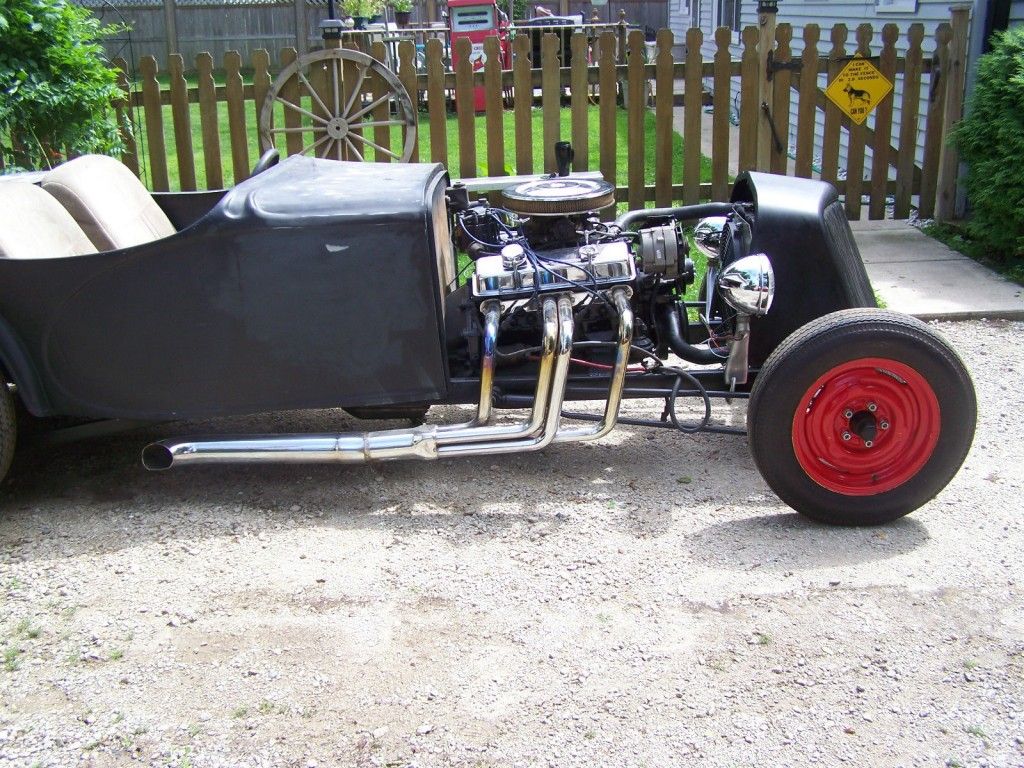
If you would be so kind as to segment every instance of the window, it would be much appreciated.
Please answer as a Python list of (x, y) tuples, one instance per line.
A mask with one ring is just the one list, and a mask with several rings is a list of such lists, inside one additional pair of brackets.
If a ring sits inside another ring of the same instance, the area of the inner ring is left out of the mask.
[(739, 32), (741, 27), (740, 0), (718, 0), (717, 15), (718, 13), (717, 27), (726, 26), (734, 32)]

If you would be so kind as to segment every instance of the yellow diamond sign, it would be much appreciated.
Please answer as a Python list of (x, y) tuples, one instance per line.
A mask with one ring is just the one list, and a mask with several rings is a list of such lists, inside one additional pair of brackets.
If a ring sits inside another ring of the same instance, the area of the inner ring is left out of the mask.
[(825, 92), (829, 99), (837, 105), (856, 124), (863, 124), (869, 114), (893, 89), (892, 83), (868, 60), (858, 55), (851, 60), (828, 85)]

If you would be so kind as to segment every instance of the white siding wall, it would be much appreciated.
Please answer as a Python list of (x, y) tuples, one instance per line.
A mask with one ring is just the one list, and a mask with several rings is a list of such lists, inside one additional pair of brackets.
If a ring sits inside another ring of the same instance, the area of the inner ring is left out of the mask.
[[(874, 2), (850, 2), (846, 0), (787, 0), (779, 4), (778, 23), (790, 23), (793, 28), (791, 47), (794, 59), (800, 57), (803, 47), (803, 27), (809, 23), (817, 23), (822, 28), (817, 48), (820, 56), (826, 56), (831, 48), (830, 30), (835, 23), (845, 23), (848, 28), (846, 49), (848, 56), (856, 50), (856, 26), (866, 22), (873, 25), (872, 55), (877, 55), (881, 47), (880, 31), (885, 24), (895, 23), (900, 31), (897, 46), (898, 54), (902, 56), (908, 47), (906, 33), (911, 23), (919, 22), (924, 25), (925, 36), (922, 45), (925, 60), (930, 58), (935, 48), (934, 34), (939, 24), (950, 20), (950, 0), (917, 0), (916, 13), (879, 12)], [(717, 22), (717, 0), (692, 0), (701, 3), (700, 19), (705, 38), (702, 52), (705, 60), (710, 60), (715, 53), (713, 25)], [(923, 120), (928, 108), (929, 74), (922, 77), (922, 97), (919, 109), (919, 136), (917, 160), (920, 164), (923, 151)], [(902, 75), (897, 75), (895, 86), (892, 135), (894, 144), (899, 134), (902, 92), (901, 87)], [(756, 0), (743, 0), (741, 8), (742, 26), (757, 25)], [(795, 150), (796, 123), (798, 104), (795, 92), (791, 104), (789, 143), (791, 152)], [(824, 115), (819, 110), (817, 117), (815, 160), (821, 159), (820, 137), (823, 132)], [(1015, 0), (1011, 18), (1024, 20), (1024, 0)], [(845, 131), (840, 151), (840, 175), (845, 174), (846, 154)], [(742, 52), (738, 34), (734, 36), (734, 45), (730, 48), (734, 59), (738, 59)], [(865, 162), (865, 179), (871, 174), (870, 150)], [(677, 36), (686, 34), (684, 27), (672, 27)], [(822, 75), (818, 86), (825, 87), (826, 81)], [(738, 80), (733, 82), (734, 94), (738, 92)], [(868, 125), (873, 128), (873, 116), (868, 119)]]

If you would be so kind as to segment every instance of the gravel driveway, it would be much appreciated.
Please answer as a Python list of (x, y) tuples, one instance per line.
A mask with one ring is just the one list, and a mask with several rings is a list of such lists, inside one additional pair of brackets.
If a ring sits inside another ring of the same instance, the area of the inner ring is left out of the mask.
[[(896, 524), (874, 529), (831, 529), (807, 522), (781, 505), (758, 476), (742, 438), (622, 428), (597, 444), (559, 446), (534, 455), (360, 467), (199, 467), (151, 475), (140, 468), (137, 452), (152, 431), (21, 453), (0, 496), (0, 762), (5, 765), (316, 766), (734, 766), (1024, 765), (1024, 633), (1022, 541), (1024, 400), (1024, 323), (973, 322), (940, 325), (971, 365), (981, 403), (978, 434), (964, 470), (937, 500)], [(275, 429), (326, 429), (338, 415), (319, 412), (278, 418)]]

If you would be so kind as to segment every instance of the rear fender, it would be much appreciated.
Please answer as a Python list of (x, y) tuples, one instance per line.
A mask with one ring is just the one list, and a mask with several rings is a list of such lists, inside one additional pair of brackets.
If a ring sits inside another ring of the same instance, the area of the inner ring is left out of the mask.
[(18, 394), (26, 408), (33, 415), (39, 417), (52, 415), (53, 411), (36, 369), (21, 340), (8, 321), (0, 315), (0, 364), (9, 381), (16, 385)]

